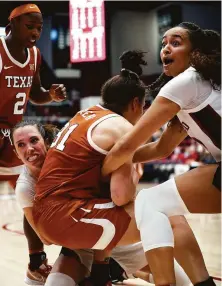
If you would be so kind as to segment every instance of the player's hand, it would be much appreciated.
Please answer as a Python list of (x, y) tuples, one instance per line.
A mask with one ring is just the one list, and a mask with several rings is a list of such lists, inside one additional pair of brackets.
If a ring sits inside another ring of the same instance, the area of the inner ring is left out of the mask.
[(49, 93), (53, 101), (59, 102), (63, 101), (67, 99), (67, 96), (66, 89), (63, 84), (52, 84), (51, 89), (50, 87)]

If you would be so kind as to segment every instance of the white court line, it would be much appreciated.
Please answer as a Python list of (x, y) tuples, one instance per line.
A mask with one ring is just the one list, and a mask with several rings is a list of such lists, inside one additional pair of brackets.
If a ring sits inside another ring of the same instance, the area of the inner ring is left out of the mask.
[(1, 195), (0, 196), (0, 200), (4, 200), (15, 199), (16, 198), (15, 194), (3, 194)]

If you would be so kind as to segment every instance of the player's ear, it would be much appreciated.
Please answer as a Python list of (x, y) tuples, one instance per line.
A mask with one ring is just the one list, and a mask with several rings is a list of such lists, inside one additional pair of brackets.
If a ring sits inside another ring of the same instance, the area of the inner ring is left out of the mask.
[(51, 144), (50, 145), (50, 141), (49, 138), (46, 138), (45, 141), (45, 145), (47, 152), (48, 150), (49, 149)]

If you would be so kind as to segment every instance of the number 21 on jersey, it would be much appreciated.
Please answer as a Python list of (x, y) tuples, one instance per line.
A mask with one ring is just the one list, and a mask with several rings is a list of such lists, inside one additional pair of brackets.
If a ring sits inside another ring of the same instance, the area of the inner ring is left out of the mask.
[[(69, 121), (58, 133), (55, 140), (51, 145), (50, 148), (54, 147), (55, 145), (57, 150), (63, 151), (65, 147), (65, 144), (71, 133), (77, 128), (78, 124), (76, 124), (69, 126)], [(62, 136), (63, 136), (60, 142), (59, 141), (61, 137)]]

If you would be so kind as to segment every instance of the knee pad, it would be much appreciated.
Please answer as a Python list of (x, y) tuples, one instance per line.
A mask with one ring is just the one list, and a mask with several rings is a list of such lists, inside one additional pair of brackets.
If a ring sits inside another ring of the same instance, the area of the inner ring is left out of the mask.
[(174, 178), (163, 183), (148, 189), (144, 189), (140, 191), (136, 198), (135, 205), (135, 211), (137, 226), (139, 226), (142, 212), (141, 209), (148, 208), (154, 211), (160, 212), (164, 214), (168, 217), (178, 215), (184, 215), (189, 213), (189, 212), (178, 191)]
[(142, 241), (144, 250), (147, 251), (155, 248), (168, 246), (173, 248), (174, 244), (174, 239), (173, 234), (170, 223), (168, 217), (176, 215), (183, 215), (189, 213), (186, 207), (177, 190), (174, 178), (164, 183), (149, 189), (144, 189), (140, 191), (135, 201), (135, 215), (137, 226), (140, 231)]
[(77, 285), (73, 279), (69, 276), (65, 274), (57, 272), (55, 273), (50, 273), (46, 281), (45, 286), (75, 286)]

